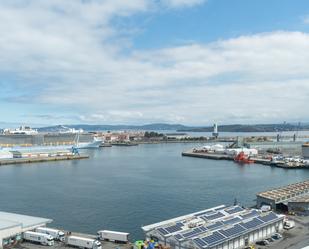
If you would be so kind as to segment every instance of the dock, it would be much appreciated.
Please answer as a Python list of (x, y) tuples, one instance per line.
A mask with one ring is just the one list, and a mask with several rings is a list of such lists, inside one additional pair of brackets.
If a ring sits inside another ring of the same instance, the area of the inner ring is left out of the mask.
[[(307, 167), (303, 164), (299, 163), (294, 163), (290, 162), (286, 163), (283, 161), (275, 161), (275, 162), (270, 159), (263, 158), (258, 156), (254, 157), (249, 158), (254, 161), (255, 164), (259, 164), (276, 167), (288, 169), (309, 169), (309, 167)], [(220, 153), (210, 152), (212, 153), (206, 152), (193, 152), (193, 150), (188, 150), (190, 151), (186, 151), (182, 152), (182, 156), (191, 157), (202, 158), (216, 160), (225, 160), (234, 161), (234, 156)]]
[(32, 163), (48, 162), (55, 161), (68, 160), (72, 160), (87, 159), (90, 157), (87, 155), (66, 155), (64, 156), (60, 156), (46, 157), (42, 157), (24, 158), (20, 158), (4, 159), (0, 159), (0, 166), (5, 165), (19, 164)]

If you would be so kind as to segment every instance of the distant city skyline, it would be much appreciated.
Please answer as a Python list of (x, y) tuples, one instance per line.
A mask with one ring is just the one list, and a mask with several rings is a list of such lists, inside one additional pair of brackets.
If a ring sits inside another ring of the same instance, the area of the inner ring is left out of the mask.
[(87, 0), (2, 0), (0, 4), (0, 108), (1, 115), (0, 127), (22, 124), (41, 126), (64, 124), (126, 124), (175, 123), (196, 126), (210, 125), (215, 122), (222, 124), (250, 124), (296, 122), (309, 122), (308, 102), (309, 95), (309, 3), (305, 0), (296, 1), (288, 0), (129, 0)]

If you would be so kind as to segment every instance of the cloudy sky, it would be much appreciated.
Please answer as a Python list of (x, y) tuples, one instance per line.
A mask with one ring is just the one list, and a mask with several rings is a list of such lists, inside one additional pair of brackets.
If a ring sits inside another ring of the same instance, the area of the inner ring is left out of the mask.
[(83, 0), (0, 0), (0, 123), (47, 124), (74, 124), (78, 123), (101, 124), (140, 124), (156, 122), (182, 123), (189, 125), (210, 125), (215, 121), (221, 123), (265, 123), (289, 121), (309, 121), (309, 0)]

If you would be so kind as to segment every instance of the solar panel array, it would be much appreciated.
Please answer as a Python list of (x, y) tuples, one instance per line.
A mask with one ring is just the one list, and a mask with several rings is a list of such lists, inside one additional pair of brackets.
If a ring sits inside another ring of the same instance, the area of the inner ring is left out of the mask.
[(233, 218), (228, 220), (221, 221), (226, 225), (231, 225), (239, 222), (242, 220), (238, 217)]
[(258, 215), (261, 213), (256, 210), (253, 210), (251, 211), (250, 212), (246, 214), (240, 215), (243, 219), (248, 219), (249, 218), (258, 216)]
[(207, 229), (212, 230), (220, 227), (224, 225), (224, 223), (220, 221), (217, 221), (217, 222), (210, 225), (206, 226)]
[[(206, 221), (206, 225), (192, 228), (188, 230), (186, 223), (178, 222), (166, 227), (161, 227), (156, 230), (164, 236), (174, 233), (174, 238), (179, 241), (187, 240), (191, 239), (199, 248), (204, 249), (220, 244), (232, 237), (236, 237), (259, 227), (265, 224), (278, 219), (278, 217), (275, 213), (271, 212), (265, 215), (256, 210), (252, 210), (248, 213), (237, 215), (238, 212), (244, 211), (244, 209), (238, 206), (236, 206), (229, 208), (224, 208), (224, 211), (219, 211), (209, 210), (193, 215)], [(211, 220), (221, 219), (210, 224)], [(187, 228), (185, 232), (184, 226)]]
[(238, 224), (236, 224), (236, 225), (228, 229), (222, 230), (220, 230), (220, 233), (224, 234), (227, 237), (231, 237), (242, 234), (246, 229), (240, 225)]
[(206, 236), (207, 237), (202, 238), (203, 241), (207, 243), (208, 246), (213, 246), (211, 245), (217, 244), (222, 241), (226, 239), (226, 237), (222, 234), (216, 231), (214, 232), (210, 235)]
[(225, 209), (226, 212), (230, 214), (232, 214), (243, 211), (244, 209), (238, 206), (233, 207), (235, 208), (229, 209)]
[(202, 217), (204, 217), (208, 220), (212, 220), (220, 218), (225, 216), (223, 213), (219, 212), (209, 215), (205, 216)]
[(263, 224), (264, 222), (256, 218), (253, 218), (253, 219), (249, 221), (244, 223), (244, 222), (240, 224), (244, 227), (248, 229), (251, 229), (259, 226)]
[(273, 220), (277, 219), (277, 215), (275, 213), (271, 212), (269, 214), (262, 216), (258, 216), (259, 219), (266, 223), (267, 222), (273, 221)]
[(169, 233), (174, 233), (182, 230), (183, 225), (182, 223), (178, 223), (176, 224), (165, 228), (165, 230)]

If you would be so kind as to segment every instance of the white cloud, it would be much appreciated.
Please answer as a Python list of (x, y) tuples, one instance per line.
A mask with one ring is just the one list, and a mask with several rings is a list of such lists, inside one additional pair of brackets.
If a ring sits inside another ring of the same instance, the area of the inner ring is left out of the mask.
[(304, 24), (309, 24), (309, 16), (306, 16), (302, 18)]
[[(155, 2), (139, 0), (83, 1), (70, 0), (64, 1), (57, 0), (35, 1), (7, 1), (0, 2), (0, 75), (14, 75), (15, 79), (11, 86), (5, 86), (15, 92), (5, 96), (9, 101), (26, 103), (30, 101), (44, 107), (48, 110), (50, 106), (71, 112), (72, 122), (112, 123), (163, 122), (180, 122), (190, 124), (208, 124), (215, 120), (222, 122), (279, 122), (283, 120), (303, 120), (309, 118), (309, 113), (305, 106), (309, 97), (309, 34), (298, 32), (275, 32), (243, 36), (233, 39), (223, 40), (207, 44), (195, 44), (152, 50), (137, 50), (124, 54), (121, 49), (128, 44), (118, 43), (119, 34), (112, 24), (112, 18), (116, 16), (127, 16), (150, 10)], [(201, 1), (169, 1), (170, 6), (178, 5), (189, 6), (185, 3), (197, 4)]]
[(186, 7), (190, 7), (202, 4), (206, 2), (206, 0), (161, 0), (162, 4), (169, 7), (173, 8)]

